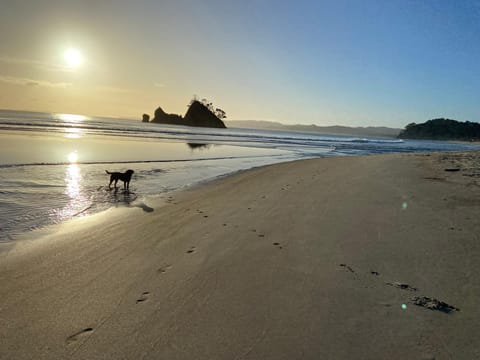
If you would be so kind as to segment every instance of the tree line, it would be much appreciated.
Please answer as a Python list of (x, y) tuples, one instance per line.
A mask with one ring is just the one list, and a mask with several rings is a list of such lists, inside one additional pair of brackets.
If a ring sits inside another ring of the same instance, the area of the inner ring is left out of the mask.
[(225, 119), (227, 116), (225, 111), (219, 108), (215, 108), (215, 107), (212, 102), (211, 102), (204, 98), (200, 100), (198, 99), (196, 95), (194, 95), (192, 99), (186, 107), (190, 107), (194, 102), (198, 102), (205, 106), (208, 109), (220, 119)]
[(412, 123), (408, 124), (398, 137), (405, 139), (421, 139), (444, 140), (453, 140), (476, 141), (480, 140), (480, 124), (475, 122), (465, 121), (467, 122), (461, 122), (456, 120), (441, 118), (433, 119), (420, 124)]

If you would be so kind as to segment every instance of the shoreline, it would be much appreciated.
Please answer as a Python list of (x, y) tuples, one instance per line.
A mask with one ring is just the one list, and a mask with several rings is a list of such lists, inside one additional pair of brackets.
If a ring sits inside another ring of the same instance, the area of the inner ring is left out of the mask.
[[(77, 216), (89, 209), (88, 207), (82, 210), (78, 213), (70, 218), (61, 221), (57, 223), (50, 224), (28, 231), (22, 233), (16, 234), (16, 238), (12, 240), (0, 241), (0, 257), (5, 253), (5, 249), (16, 246), (17, 243), (30, 243), (34, 238), (39, 237), (44, 238), (55, 233), (60, 229), (70, 226), (70, 224), (87, 219), (94, 219), (104, 213), (111, 211), (122, 211), (126, 209), (140, 208), (145, 212), (149, 212), (153, 210), (150, 206), (160, 207), (168, 204), (170, 198), (174, 195), (185, 191), (192, 190), (202, 186), (250, 171), (274, 165), (302, 161), (328, 158), (328, 156), (323, 157), (298, 159), (292, 159), (277, 163), (262, 165), (257, 165), (250, 168), (242, 169), (238, 169), (231, 172), (214, 176), (211, 178), (200, 180), (191, 184), (180, 187), (176, 189), (158, 193), (159, 194), (148, 194), (141, 199), (135, 199), (134, 201), (120, 205), (113, 205), (105, 209), (84, 215)], [(467, 150), (469, 151), (427, 152), (405, 153), (381, 154), (357, 155), (350, 155), (336, 156), (332, 158), (354, 157), (387, 156), (419, 155), (452, 154), (475, 153), (480, 151), (480, 150)]]
[[(5, 204), (0, 208), (1, 227), (0, 242), (16, 239), (19, 233), (53, 224), (75, 216), (82, 211), (92, 213), (103, 210), (114, 203), (133, 201), (137, 195), (142, 197), (172, 190), (234, 170), (277, 162), (322, 156), (340, 156), (444, 150), (465, 150), (475, 148), (467, 144), (460, 144), (425, 142), (403, 142), (365, 138), (359, 139), (331, 136), (325, 137), (294, 134), (287, 135), (274, 132), (249, 130), (220, 132), (191, 129), (187, 132), (171, 129), (145, 133), (140, 124), (129, 126), (116, 121), (99, 122), (99, 118), (73, 124), (67, 121), (60, 121), (54, 116), (46, 114), (40, 117), (24, 116), (20, 113), (4, 120), (7, 130), (0, 131), (0, 137), (3, 145), (2, 164), (0, 174), (0, 203)], [(134, 169), (133, 190), (134, 195), (120, 198), (105, 191), (105, 170), (124, 171), (130, 168)], [(188, 146), (192, 142), (213, 145), (202, 148)], [(15, 165), (36, 164), (28, 167)]]
[[(77, 224), (64, 224), (33, 247), (17, 246), (0, 258), (0, 318), (5, 325), (0, 330), (0, 359), (57, 358), (61, 359), (126, 358), (269, 359), (314, 358), (338, 359), (473, 358), (480, 356), (473, 319), (480, 317), (477, 302), (480, 293), (478, 269), (480, 258), (478, 210), (480, 191), (480, 155), (479, 151), (460, 153), (423, 153), (325, 158), (294, 161), (245, 170), (173, 193), (164, 203), (148, 204), (154, 211), (148, 212), (126, 208), (78, 219)], [(459, 309), (449, 314), (426, 309), (413, 303), (412, 296), (425, 296), (443, 301)]]

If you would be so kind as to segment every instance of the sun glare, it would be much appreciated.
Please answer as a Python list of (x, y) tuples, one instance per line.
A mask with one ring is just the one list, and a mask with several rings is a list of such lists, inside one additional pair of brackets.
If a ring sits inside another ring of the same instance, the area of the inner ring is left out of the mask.
[(71, 152), (68, 156), (68, 161), (73, 164), (77, 162), (78, 160), (78, 156), (76, 150), (75, 152)]
[(66, 122), (75, 122), (73, 123), (81, 122), (87, 119), (87, 117), (82, 115), (72, 114), (55, 114), (55, 117)]
[(69, 67), (76, 67), (80, 66), (83, 62), (83, 57), (79, 50), (72, 48), (68, 48), (64, 53), (64, 58), (66, 62)]

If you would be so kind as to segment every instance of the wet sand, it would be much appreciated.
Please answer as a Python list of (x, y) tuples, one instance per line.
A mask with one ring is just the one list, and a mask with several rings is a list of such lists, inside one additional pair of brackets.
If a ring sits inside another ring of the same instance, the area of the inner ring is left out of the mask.
[(479, 358), (480, 299), (480, 152), (391, 155), (318, 159), (292, 162), (254, 169), (174, 194), (155, 204), (140, 204), (134, 209), (116, 209), (61, 225), (51, 234), (33, 233), (34, 240), (26, 240), (0, 254), (0, 359), (470, 359)]

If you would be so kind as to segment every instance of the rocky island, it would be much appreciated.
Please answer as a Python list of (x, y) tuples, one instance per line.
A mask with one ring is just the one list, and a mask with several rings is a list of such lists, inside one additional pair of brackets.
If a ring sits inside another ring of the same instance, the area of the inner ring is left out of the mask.
[(480, 124), (475, 122), (465, 121), (467, 122), (462, 122), (450, 119), (440, 118), (436, 119), (432, 119), (420, 124), (412, 123), (407, 125), (405, 129), (398, 135), (398, 138), (405, 139), (418, 139), (443, 140), (480, 141)]
[(226, 118), (226, 113), (222, 110), (218, 108), (214, 108), (212, 104), (205, 99), (199, 100), (194, 98), (190, 103), (187, 111), (184, 117), (176, 114), (171, 114), (167, 113), (159, 106), (155, 111), (154, 118), (149, 122), (172, 125), (178, 125), (200, 127), (226, 128), (226, 126), (222, 119)]

